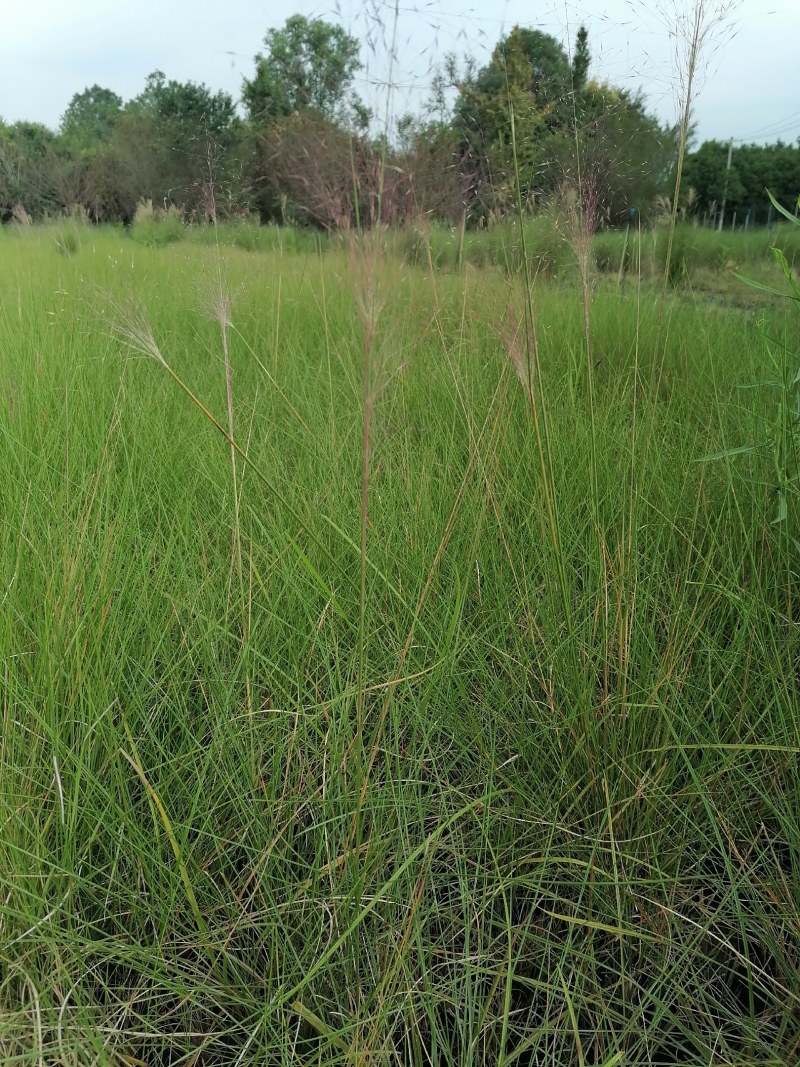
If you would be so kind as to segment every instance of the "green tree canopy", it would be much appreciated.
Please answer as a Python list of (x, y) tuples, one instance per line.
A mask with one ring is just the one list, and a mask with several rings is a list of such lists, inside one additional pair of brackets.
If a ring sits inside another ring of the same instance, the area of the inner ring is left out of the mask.
[(73, 96), (61, 120), (60, 131), (65, 140), (78, 149), (85, 150), (108, 140), (112, 133), (115, 123), (122, 111), (123, 102), (121, 97), (111, 90), (96, 84)]
[(675, 158), (677, 143), (676, 130), (662, 125), (654, 115), (648, 112), (643, 95), (591, 80), (584, 85), (576, 105), (577, 125), (573, 134), (563, 139), (562, 173), (568, 183), (582, 184), (596, 225), (603, 221), (618, 222), (634, 207), (642, 214), (648, 213), (657, 195), (667, 189)]
[(503, 127), (507, 126), (510, 104), (523, 105), (521, 111), (534, 110), (544, 125), (552, 128), (564, 119), (563, 106), (572, 89), (572, 70), (566, 51), (554, 37), (537, 30), (516, 26), (495, 47), (490, 62), (462, 87), (456, 110), (465, 126), (479, 126), (481, 119), (489, 119), (490, 126), (483, 131), (485, 139), (493, 140), (495, 136), (508, 136)]
[(552, 157), (551, 137), (567, 125), (574, 110), (572, 106), (572, 68), (566, 51), (556, 39), (540, 31), (516, 26), (495, 47), (489, 64), (460, 82), (453, 121), (463, 140), (466, 152), (477, 166), (482, 187), (490, 192), (484, 200), (500, 207), (514, 202), (517, 171), (523, 186), (523, 195), (534, 194), (546, 186), (548, 162)]
[(150, 117), (159, 128), (168, 129), (171, 134), (180, 135), (180, 140), (185, 141), (204, 137), (218, 143), (227, 142), (238, 125), (235, 105), (231, 96), (223, 91), (214, 92), (202, 83), (167, 80), (163, 72), (156, 70), (147, 77), (144, 89), (129, 106), (129, 110), (145, 114)]
[(573, 91), (577, 92), (583, 89), (586, 84), (591, 60), (588, 42), (588, 32), (585, 26), (581, 26), (577, 32), (575, 49), (572, 60), (572, 75)]
[(266, 53), (255, 56), (256, 70), (253, 78), (244, 82), (242, 97), (251, 120), (260, 126), (305, 111), (313, 111), (327, 119), (342, 118), (356, 103), (351, 90), (353, 78), (360, 67), (358, 41), (338, 26), (322, 20), (296, 15), (289, 18), (282, 29), (271, 29), (265, 36)]
[(687, 157), (684, 173), (684, 187), (695, 189), (699, 211), (712, 211), (719, 208), (724, 196), (728, 214), (736, 211), (742, 220), (748, 211), (753, 211), (753, 221), (764, 222), (770, 213), (767, 189), (786, 207), (792, 210), (800, 193), (800, 142), (794, 145), (779, 142), (763, 145), (752, 144), (734, 145), (730, 170), (727, 169), (728, 143), (710, 139)]
[(498, 42), (488, 65), (461, 78), (454, 114), (454, 126), (461, 138), (463, 157), (477, 176), (474, 184), (478, 212), (513, 210), (519, 193), (530, 206), (553, 193), (561, 185), (580, 186), (593, 219), (620, 217), (633, 204), (645, 211), (667, 178), (674, 148), (673, 134), (647, 112), (642, 96), (587, 80), (591, 58), (587, 29), (579, 27), (571, 60), (558, 40), (540, 31), (516, 26)]
[(60, 178), (60, 157), (58, 140), (53, 131), (39, 123), (21, 121), (0, 127), (0, 217), (6, 218), (18, 203), (34, 218), (39, 218), (59, 208), (55, 179)]
[(156, 201), (175, 201), (190, 212), (200, 211), (208, 199), (211, 189), (227, 183), (235, 166), (241, 126), (233, 99), (225, 91), (214, 92), (202, 83), (169, 81), (161, 71), (154, 71), (147, 78), (144, 90), (128, 105), (116, 131), (115, 146), (123, 158), (146, 147), (148, 167), (141, 170), (147, 177), (147, 187), (140, 194)]

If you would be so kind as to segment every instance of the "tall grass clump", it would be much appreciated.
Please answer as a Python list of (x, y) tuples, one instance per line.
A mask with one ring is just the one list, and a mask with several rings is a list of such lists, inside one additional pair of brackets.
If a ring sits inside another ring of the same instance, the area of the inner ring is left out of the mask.
[(162, 209), (153, 206), (152, 200), (141, 201), (137, 206), (134, 218), (130, 228), (130, 235), (140, 243), (149, 247), (158, 247), (175, 243), (180, 241), (185, 237), (186, 227), (182, 211), (177, 205), (171, 204)]
[[(738, 272), (745, 272), (765, 285), (774, 273), (774, 258), (772, 248), (777, 244), (783, 249), (790, 267), (795, 270), (800, 250), (795, 230), (785, 222), (770, 229), (719, 231), (699, 224), (698, 220), (684, 220), (677, 224), (674, 236), (670, 270), (671, 284), (692, 288), (702, 287), (721, 277), (727, 277), (726, 288), (731, 289), (730, 280)], [(593, 237), (592, 246), (595, 265), (599, 273), (620, 276), (632, 272), (646, 281), (663, 276), (668, 246), (668, 229), (662, 218), (662, 223), (651, 230), (603, 230)]]
[(654, 244), (655, 255), (659, 271), (672, 287), (690, 283), (698, 268), (702, 266), (713, 270), (717, 265), (716, 260), (721, 255), (719, 243), (713, 240), (705, 242), (705, 250), (711, 252), (710, 261), (708, 255), (704, 257), (699, 235), (700, 231), (685, 223), (676, 224), (673, 229), (669, 223), (661, 230), (656, 232)]
[(522, 275), (524, 254), (528, 256), (534, 273), (539, 277), (562, 278), (574, 269), (574, 259), (564, 233), (558, 211), (554, 207), (536, 216), (524, 215), (522, 222), (512, 218), (495, 220), (484, 226), (469, 228), (416, 224), (409, 227), (395, 238), (390, 238), (388, 247), (398, 253), (407, 264), (422, 267), (432, 267), (436, 270), (458, 271), (465, 265), (480, 268), (490, 267), (499, 268), (509, 275)]
[(597, 234), (592, 241), (592, 249), (596, 270), (602, 274), (625, 275), (632, 269), (641, 245), (638, 234), (627, 229), (615, 232), (608, 231)]
[(59, 230), (54, 239), (55, 247), (59, 255), (66, 256), (74, 255), (78, 250), (80, 246), (80, 236), (76, 226), (72, 226)]

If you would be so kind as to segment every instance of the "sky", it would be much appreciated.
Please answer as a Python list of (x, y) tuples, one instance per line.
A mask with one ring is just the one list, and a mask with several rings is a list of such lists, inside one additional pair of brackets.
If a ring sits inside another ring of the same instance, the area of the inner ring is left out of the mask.
[[(466, 0), (324, 0), (315, 4), (299, 0), (116, 0), (1, 0), (0, 69), (0, 117), (7, 122), (25, 119), (56, 127), (72, 95), (94, 84), (110, 88), (127, 100), (139, 93), (149, 72), (160, 68), (170, 79), (199, 81), (239, 97), (243, 78), (250, 75), (265, 32), (296, 12), (338, 22), (362, 41), (363, 68), (356, 88), (380, 116), (418, 110), (428, 98), (433, 66), (449, 51), (485, 63), (498, 39), (517, 23), (549, 32), (569, 47), (581, 22), (589, 29), (593, 77), (623, 87), (643, 90), (649, 106), (666, 122), (676, 120), (688, 14), (697, 0)], [(800, 0), (702, 0), (711, 16), (699, 67), (693, 115), (697, 142), (712, 138), (742, 142), (800, 139)], [(718, 18), (721, 7), (734, 8)]]

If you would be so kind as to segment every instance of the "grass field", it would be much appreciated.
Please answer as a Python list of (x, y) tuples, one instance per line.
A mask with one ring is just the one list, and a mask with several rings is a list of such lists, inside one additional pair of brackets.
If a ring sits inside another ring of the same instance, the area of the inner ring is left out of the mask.
[[(790, 1064), (800, 1059), (800, 630), (796, 499), (776, 524), (776, 467), (791, 474), (796, 457), (772, 381), (797, 370), (797, 316), (774, 302), (750, 311), (695, 304), (674, 293), (599, 277), (587, 306), (576, 283), (539, 278), (528, 302), (519, 276), (487, 267), (431, 274), (396, 255), (280, 243), (263, 251), (183, 240), (153, 248), (115, 232), (86, 231), (63, 247), (47, 232), (0, 233), (0, 1060), (5, 1065), (442, 1065)], [(773, 447), (705, 462), (702, 458), (761, 440), (778, 425)]]

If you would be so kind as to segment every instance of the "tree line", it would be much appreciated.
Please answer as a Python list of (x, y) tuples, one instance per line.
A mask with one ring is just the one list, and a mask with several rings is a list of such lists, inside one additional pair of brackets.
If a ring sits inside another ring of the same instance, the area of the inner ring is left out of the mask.
[[(671, 195), (678, 132), (649, 112), (643, 96), (590, 78), (589, 34), (582, 26), (570, 52), (551, 35), (517, 26), (499, 40), (485, 66), (449, 57), (434, 77), (431, 98), (421, 115), (403, 117), (391, 139), (375, 133), (371, 114), (353, 87), (361, 67), (359, 42), (335, 24), (298, 15), (268, 32), (238, 101), (201, 83), (176, 81), (155, 70), (136, 97), (126, 102), (112, 90), (95, 85), (73, 96), (56, 131), (34, 122), (0, 123), (0, 220), (45, 218), (79, 210), (95, 222), (131, 222), (141, 201), (178, 210), (187, 218), (226, 218), (257, 214), (262, 221), (289, 222), (331, 229), (380, 221), (396, 225), (421, 216), (454, 223), (482, 224), (517, 210), (535, 211), (565, 189), (580, 189), (583, 207), (596, 226), (648, 215), (659, 197)], [(800, 146), (742, 146), (728, 169), (725, 145), (710, 140), (687, 158), (684, 187), (688, 207), (710, 211), (725, 195), (731, 211), (764, 200), (767, 185), (782, 199), (796, 198), (800, 185)]]
[(794, 146), (780, 141), (768, 145), (742, 144), (734, 146), (718, 140), (710, 140), (703, 143), (687, 160), (684, 176), (687, 188), (692, 190), (692, 208), (695, 214), (714, 222), (725, 204), (725, 217), (722, 222), (737, 220), (737, 225), (761, 225), (773, 218), (774, 214), (765, 191), (769, 189), (775, 199), (789, 210), (795, 210), (800, 194), (800, 140)]

